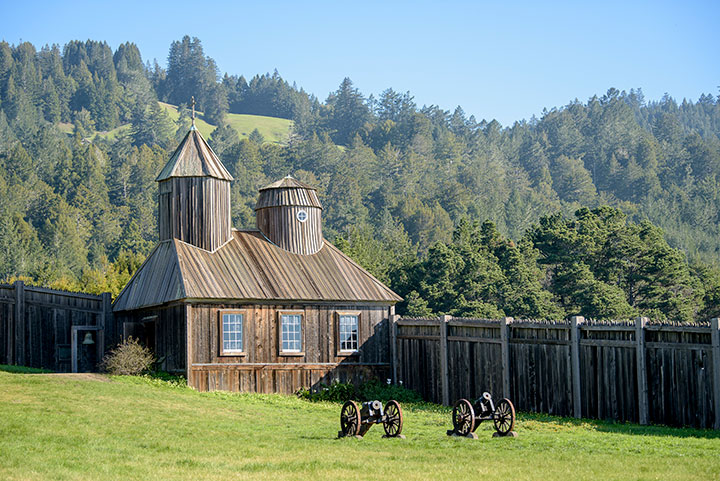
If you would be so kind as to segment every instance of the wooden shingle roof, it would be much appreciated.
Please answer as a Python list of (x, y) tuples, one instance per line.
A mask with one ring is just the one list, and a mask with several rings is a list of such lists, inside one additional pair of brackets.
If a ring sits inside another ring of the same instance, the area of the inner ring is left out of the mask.
[(311, 256), (294, 254), (272, 244), (257, 230), (234, 231), (232, 240), (212, 253), (175, 239), (162, 242), (155, 249), (116, 299), (113, 310), (120, 311), (159, 305), (178, 300), (222, 300), (230, 302), (256, 301), (343, 302), (378, 302), (392, 304), (402, 299), (327, 241), (321, 250)]
[(274, 189), (265, 189), (260, 191), (255, 209), (256, 211), (264, 208), (284, 206), (295, 206), (316, 207), (322, 210), (322, 206), (314, 189), (286, 188), (276, 188)]
[(272, 189), (277, 189), (294, 188), (311, 190), (316, 191), (317, 189), (302, 182), (301, 182), (289, 175), (282, 179), (272, 183), (258, 190), (261, 191)]
[(211, 177), (232, 182), (233, 178), (196, 128), (192, 127), (156, 179), (159, 182), (174, 177)]

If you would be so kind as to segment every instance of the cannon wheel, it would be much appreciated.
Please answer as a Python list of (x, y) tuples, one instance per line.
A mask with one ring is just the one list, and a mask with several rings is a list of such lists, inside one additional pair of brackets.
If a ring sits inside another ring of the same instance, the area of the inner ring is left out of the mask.
[(511, 401), (503, 397), (498, 403), (493, 414), (493, 420), (496, 431), (503, 436), (506, 435), (513, 430), (515, 421), (515, 410)]
[(354, 436), (358, 435), (360, 431), (361, 419), (360, 411), (357, 404), (353, 401), (347, 401), (343, 406), (341, 412), (341, 431), (346, 436)]
[(459, 399), (454, 406), (452, 416), (452, 420), (455, 433), (462, 436), (466, 436), (475, 430), (475, 413), (472, 404), (466, 399)]
[(400, 435), (403, 427), (403, 417), (402, 410), (399, 403), (394, 400), (390, 400), (385, 406), (384, 412), (383, 427), (387, 436), (390, 437), (395, 437)]

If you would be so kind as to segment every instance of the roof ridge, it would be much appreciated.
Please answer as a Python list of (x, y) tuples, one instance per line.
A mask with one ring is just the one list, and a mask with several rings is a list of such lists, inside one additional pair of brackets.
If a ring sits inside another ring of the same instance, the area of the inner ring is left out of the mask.
[(180, 260), (180, 254), (177, 247), (178, 239), (173, 238), (172, 241), (173, 241), (172, 245), (174, 250), (175, 256), (175, 261), (179, 277), (178, 281), (181, 291), (179, 298), (183, 298), (187, 297), (187, 290), (185, 284), (185, 277), (183, 274), (183, 267)]

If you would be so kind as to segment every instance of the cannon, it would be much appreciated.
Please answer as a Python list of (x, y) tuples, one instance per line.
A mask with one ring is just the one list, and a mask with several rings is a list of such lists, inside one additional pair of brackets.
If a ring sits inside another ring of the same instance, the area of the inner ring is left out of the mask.
[(484, 392), (482, 396), (472, 403), (466, 399), (460, 399), (454, 405), (452, 414), (453, 430), (448, 430), (448, 435), (471, 436), (482, 421), (493, 421), (497, 436), (506, 436), (513, 432), (515, 421), (515, 410), (511, 401), (505, 398), (501, 399), (497, 404), (494, 403), (490, 393)]
[(341, 429), (338, 433), (338, 437), (353, 436), (364, 436), (367, 431), (375, 424), (382, 423), (385, 433), (385, 437), (403, 437), (401, 433), (403, 425), (403, 419), (402, 410), (399, 403), (394, 400), (390, 400), (383, 409), (382, 403), (377, 400), (362, 403), (361, 409), (355, 401), (348, 401), (342, 406), (340, 421)]

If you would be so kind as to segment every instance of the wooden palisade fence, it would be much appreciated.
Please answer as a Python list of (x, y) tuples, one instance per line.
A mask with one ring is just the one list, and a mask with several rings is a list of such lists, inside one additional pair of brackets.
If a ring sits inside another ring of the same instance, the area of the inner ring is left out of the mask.
[[(60, 371), (89, 370), (94, 370), (105, 350), (115, 339), (106, 339), (105, 332), (112, 333), (111, 294), (95, 295), (28, 286), (20, 280), (11, 285), (0, 284), (0, 364), (18, 365)], [(82, 344), (89, 332), (93, 344)]]
[(391, 327), (394, 380), (420, 392), (426, 400), (448, 405), (461, 397), (474, 398), (489, 390), (495, 398), (510, 397), (517, 409), (566, 416), (720, 429), (720, 329), (718, 320), (692, 324), (652, 323), (645, 318), (621, 322), (587, 321), (581, 317), (573, 317), (567, 321), (534, 321), (465, 319), (446, 316), (433, 319), (405, 319), (395, 315)]

